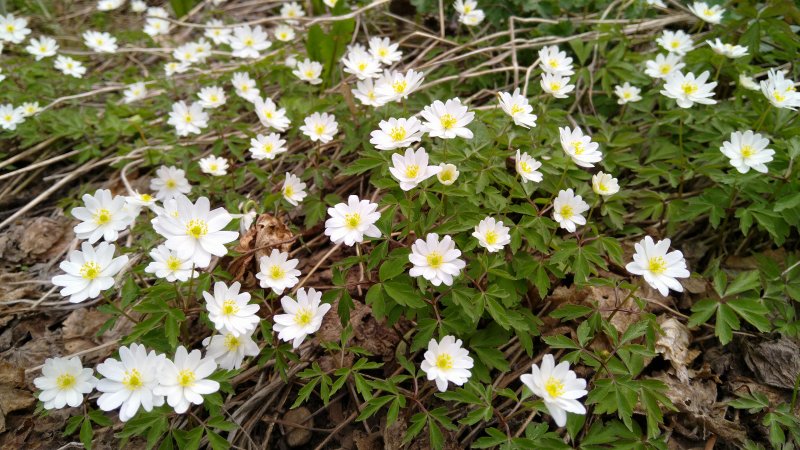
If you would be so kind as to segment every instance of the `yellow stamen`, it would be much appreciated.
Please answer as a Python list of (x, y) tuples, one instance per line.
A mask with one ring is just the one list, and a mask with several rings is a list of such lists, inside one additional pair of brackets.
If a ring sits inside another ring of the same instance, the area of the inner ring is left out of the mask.
[(440, 122), (442, 127), (446, 130), (448, 130), (452, 128), (456, 124), (457, 120), (455, 117), (450, 114), (446, 113), (440, 117)]
[(236, 302), (232, 299), (228, 299), (223, 302), (223, 305), (221, 309), (221, 313), (226, 316), (229, 316), (238, 313), (240, 309)]
[(136, 369), (134, 369), (125, 372), (122, 383), (128, 390), (136, 390), (142, 387), (144, 383), (141, 377), (141, 373)]
[(240, 342), (239, 338), (236, 337), (231, 334), (229, 334), (225, 336), (224, 340), (224, 344), (226, 348), (228, 351), (232, 351), (236, 350), (239, 346)]
[(663, 274), (666, 270), (667, 266), (666, 262), (662, 256), (656, 256), (650, 258), (648, 262), (648, 270), (654, 274), (659, 275)]
[(196, 376), (193, 371), (186, 369), (180, 371), (178, 377), (178, 384), (183, 387), (188, 387), (192, 386), (195, 382)]
[(87, 280), (93, 280), (99, 276), (102, 270), (99, 264), (93, 261), (86, 261), (82, 266), (79, 272), (82, 277)]
[(345, 215), (345, 226), (350, 229), (356, 229), (360, 225), (361, 221), (361, 217), (359, 213), (349, 214)]
[(388, 134), (392, 140), (392, 141), (397, 142), (401, 141), (406, 137), (407, 133), (404, 127), (392, 127)]
[(564, 383), (561, 381), (551, 376), (545, 383), (545, 389), (551, 397), (560, 397), (564, 392)]
[(408, 178), (415, 178), (418, 176), (420, 167), (419, 166), (415, 164), (411, 164), (411, 165), (406, 166), (405, 172), (405, 176)]
[(112, 217), (110, 211), (106, 209), (99, 209), (94, 215), (94, 220), (97, 225), (104, 225), (111, 221)]
[(313, 315), (310, 309), (306, 308), (301, 308), (295, 315), (294, 321), (298, 325), (302, 326), (306, 326), (312, 322)]
[(573, 210), (571, 206), (569, 205), (565, 205), (561, 207), (560, 211), (560, 215), (561, 215), (563, 219), (570, 219), (573, 215)]
[(204, 220), (198, 219), (191, 219), (186, 225), (186, 230), (189, 235), (196, 239), (198, 239), (204, 236), (208, 233), (208, 228), (207, 224)]
[(453, 358), (450, 354), (442, 353), (436, 357), (436, 367), (441, 370), (449, 370), (453, 368), (454, 364)]
[(442, 255), (436, 252), (430, 252), (426, 257), (426, 261), (429, 267), (436, 269), (442, 266), (444, 262)]
[(74, 375), (65, 373), (58, 376), (56, 380), (56, 384), (59, 389), (64, 390), (68, 389), (74, 386), (77, 381)]

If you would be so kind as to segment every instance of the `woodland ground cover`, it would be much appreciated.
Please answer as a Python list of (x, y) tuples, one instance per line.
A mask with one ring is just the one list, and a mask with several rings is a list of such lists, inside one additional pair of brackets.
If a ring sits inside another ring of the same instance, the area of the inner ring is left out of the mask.
[(66, 2), (0, 2), (0, 158), (0, 353), (0, 442), (7, 448), (521, 448), (794, 448), (800, 440), (796, 401), (800, 377), (797, 306), (800, 299), (800, 179), (795, 161), (800, 155), (798, 68), (800, 10), (794, 2), (559, 1), (264, 1)]

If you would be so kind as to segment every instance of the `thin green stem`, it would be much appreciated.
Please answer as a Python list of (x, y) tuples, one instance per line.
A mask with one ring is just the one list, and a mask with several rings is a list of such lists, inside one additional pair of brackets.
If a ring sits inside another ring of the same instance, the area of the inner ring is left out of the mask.
[(755, 127), (755, 131), (759, 131), (764, 122), (765, 118), (766, 118), (767, 114), (771, 108), (771, 105), (768, 105), (764, 110), (761, 115)]

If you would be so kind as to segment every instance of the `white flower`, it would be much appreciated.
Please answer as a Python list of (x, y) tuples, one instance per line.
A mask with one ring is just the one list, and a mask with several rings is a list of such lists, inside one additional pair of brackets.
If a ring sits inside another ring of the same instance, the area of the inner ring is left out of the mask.
[(417, 239), (413, 245), (408, 259), (413, 265), (409, 272), (409, 276), (416, 277), (422, 276), (436, 287), (443, 283), (448, 286), (453, 285), (453, 276), (458, 276), (467, 263), (460, 259), (461, 251), (455, 248), (455, 244), (450, 236), (444, 236), (440, 241), (437, 233), (429, 233), (425, 240)]
[(46, 57), (54, 56), (56, 53), (59, 47), (55, 39), (46, 36), (42, 36), (38, 39), (34, 38), (29, 41), (29, 45), (26, 47), (26, 51), (30, 54), (34, 56), (36, 61), (38, 61)]
[(441, 169), (437, 166), (430, 166), (428, 156), (424, 148), (420, 148), (415, 152), (412, 148), (407, 148), (404, 155), (397, 153), (392, 155), (393, 166), (389, 168), (391, 175), (399, 181), (400, 188), (404, 191), (411, 190), (423, 181), (437, 174)]
[(283, 341), (292, 341), (294, 349), (298, 348), (307, 336), (315, 332), (320, 328), (324, 316), (330, 310), (331, 304), (321, 304), (322, 293), (312, 288), (308, 289), (300, 288), (297, 293), (297, 301), (287, 296), (282, 297), (281, 304), (285, 314), (275, 315), (273, 330), (278, 332), (278, 338)]
[(265, 99), (257, 98), (254, 102), (255, 111), (260, 121), (263, 126), (272, 128), (282, 132), (287, 130), (290, 124), (290, 120), (286, 117), (286, 110), (283, 108), (278, 108), (276, 104), (269, 98)]
[(223, 88), (216, 86), (208, 86), (201, 89), (198, 95), (200, 105), (204, 108), (216, 108), (225, 104), (226, 100), (226, 96)]
[(153, 37), (160, 35), (168, 34), (170, 30), (170, 23), (163, 19), (168, 17), (167, 11), (160, 7), (149, 7), (146, 13), (147, 17), (143, 31), (147, 34)]
[(619, 187), (618, 180), (611, 175), (601, 171), (592, 176), (592, 187), (594, 192), (599, 195), (606, 196), (610, 196), (619, 192)]
[(517, 173), (522, 177), (523, 184), (531, 181), (538, 183), (543, 180), (543, 174), (537, 170), (543, 164), (526, 153), (522, 153), (517, 149), (515, 159), (515, 165)]
[(145, 98), (147, 94), (147, 90), (144, 82), (139, 82), (129, 85), (123, 93), (125, 103), (132, 103), (139, 100)]
[(645, 3), (650, 6), (654, 6), (662, 8), (667, 8), (666, 4), (661, 0), (645, 0)]
[(181, 62), (177, 62), (173, 61), (165, 64), (164, 67), (165, 74), (168, 78), (177, 73), (183, 73), (187, 71), (190, 67), (189, 63)]
[(200, 275), (198, 272), (193, 270), (192, 260), (179, 258), (176, 251), (170, 250), (166, 245), (162, 244), (150, 251), (150, 255), (153, 260), (145, 269), (145, 272), (155, 274), (156, 277), (165, 279), (169, 282), (179, 281), (183, 282)]
[(27, 26), (28, 22), (28, 18), (19, 17), (19, 18), (10, 13), (4, 16), (0, 14), (0, 41), (11, 42), (9, 43), (17, 44), (21, 43), (31, 31)]
[(169, 114), (169, 118), (167, 123), (175, 127), (176, 133), (179, 137), (186, 136), (190, 134), (200, 134), (201, 130), (208, 126), (208, 115), (203, 109), (202, 105), (196, 102), (188, 106), (183, 100), (172, 104), (172, 110)]
[(690, 108), (694, 103), (705, 104), (716, 104), (717, 102), (713, 98), (714, 92), (717, 82), (705, 83), (710, 74), (709, 71), (705, 71), (696, 77), (692, 72), (687, 72), (685, 75), (679, 72), (673, 73), (666, 78), (661, 94), (676, 100), (678, 106), (682, 108)]
[(290, 26), (283, 24), (279, 24), (281, 25), (276, 26), (273, 32), (276, 39), (283, 42), (288, 42), (294, 40), (296, 36), (294, 29)]
[(440, 163), (439, 167), (439, 171), (437, 174), (437, 178), (441, 184), (446, 185), (452, 185), (457, 179), (460, 173), (455, 165), (447, 163)]
[(375, 90), (375, 85), (373, 79), (365, 79), (356, 83), (356, 88), (351, 90), (354, 96), (364, 105), (378, 107), (384, 105), (385, 101), (377, 97)]
[(310, 138), (314, 142), (319, 141), (322, 143), (327, 143), (331, 141), (338, 131), (338, 124), (333, 115), (326, 113), (321, 113), (315, 112), (308, 116), (304, 120), (304, 125), (300, 127), (300, 131)]
[(681, 56), (673, 53), (668, 53), (665, 55), (661, 54), (657, 55), (655, 59), (646, 61), (646, 67), (645, 74), (653, 78), (659, 79), (663, 79), (672, 74), (680, 71), (685, 65), (681, 60)]
[(20, 108), (16, 108), (10, 104), (3, 105), (0, 105), (0, 126), (4, 129), (14, 131), (19, 124), (23, 123), (25, 118), (23, 112)]
[(252, 332), (236, 336), (227, 332), (205, 338), (202, 343), (206, 348), (206, 357), (213, 358), (220, 368), (227, 370), (235, 370), (240, 368), (245, 357), (250, 356), (257, 356), (261, 351), (256, 343), (252, 338)]
[(747, 90), (758, 91), (761, 89), (759, 83), (754, 80), (754, 78), (744, 73), (740, 73), (739, 78), (739, 85)]
[(124, 2), (124, 0), (99, 0), (97, 4), (97, 9), (100, 11), (108, 11), (116, 9), (120, 7)]
[(723, 8), (718, 5), (709, 6), (706, 2), (695, 2), (687, 8), (703, 21), (714, 24), (719, 24), (725, 11)]
[(426, 374), (428, 380), (435, 380), (437, 388), (440, 392), (446, 391), (449, 381), (458, 386), (464, 385), (471, 376), (470, 370), (474, 363), (467, 350), (462, 347), (462, 341), (453, 336), (447, 335), (438, 344), (435, 339), (431, 339), (420, 367)]
[(84, 44), (91, 49), (97, 52), (104, 53), (115, 53), (118, 48), (116, 38), (106, 32), (99, 32), (90, 30), (83, 33)]
[(286, 141), (280, 138), (280, 135), (276, 133), (272, 133), (266, 136), (259, 134), (254, 138), (251, 139), (250, 144), (251, 146), (249, 150), (253, 158), (258, 160), (269, 159), (274, 159), (279, 154), (286, 152), (287, 148), (285, 147)]
[(213, 176), (223, 176), (227, 174), (227, 170), (229, 166), (228, 161), (224, 158), (212, 155), (206, 157), (199, 160), (199, 165), (203, 173), (209, 174)]
[(641, 100), (642, 98), (640, 94), (642, 89), (631, 85), (627, 81), (621, 85), (615, 86), (615, 93), (618, 98), (618, 104), (623, 105), (627, 103), (637, 102)]
[(183, 194), (188, 194), (191, 190), (191, 186), (185, 176), (184, 170), (171, 166), (161, 166), (156, 172), (156, 178), (151, 179), (150, 188), (152, 191), (156, 191), (156, 198), (162, 201), (167, 199), (176, 197)]
[(22, 113), (25, 118), (30, 117), (40, 112), (42, 108), (40, 107), (38, 102), (24, 102), (20, 107)]
[(81, 62), (69, 57), (61, 55), (58, 55), (55, 60), (54, 65), (55, 68), (65, 74), (76, 78), (80, 78), (86, 73), (86, 69)]
[(564, 77), (548, 73), (543, 73), (541, 77), (540, 84), (544, 92), (550, 94), (555, 98), (567, 98), (569, 93), (575, 89), (575, 85), (570, 84), (570, 80), (569, 77)]
[(78, 407), (83, 403), (84, 395), (91, 393), (98, 380), (93, 375), (92, 368), (83, 368), (79, 357), (65, 358), (54, 357), (46, 359), (42, 369), (42, 376), (38, 377), (33, 380), (34, 385), (41, 391), (38, 395), (38, 399), (43, 402), (45, 410), (60, 409), (67, 405), (71, 407)]
[(561, 77), (569, 77), (575, 73), (572, 67), (572, 58), (567, 56), (566, 51), (560, 51), (558, 47), (554, 45), (546, 46), (539, 50), (538, 54), (540, 62), (540, 66), (544, 72)]
[(81, 222), (73, 228), (78, 239), (86, 239), (91, 245), (102, 238), (108, 242), (116, 241), (119, 236), (119, 232), (127, 228), (132, 218), (125, 212), (126, 201), (124, 196), (112, 196), (111, 191), (106, 189), (98, 189), (94, 195), (86, 194), (82, 196), (84, 206), (73, 208), (70, 213)]
[(586, 224), (586, 220), (581, 214), (589, 209), (589, 205), (584, 201), (580, 195), (574, 195), (572, 188), (559, 191), (558, 196), (554, 199), (553, 206), (553, 219), (559, 223), (560, 227), (565, 229), (570, 232), (576, 232), (576, 225), (582, 225)]
[(265, 289), (269, 288), (276, 294), (282, 294), (284, 290), (294, 286), (299, 282), (298, 278), (302, 273), (296, 269), (298, 263), (298, 259), (289, 259), (289, 254), (273, 248), (271, 254), (260, 258), (259, 265), (260, 271), (256, 274), (256, 278), (260, 280), (260, 286)]
[(329, 7), (332, 8), (334, 8), (338, 2), (338, 0), (323, 0), (323, 3)]
[(307, 195), (305, 191), (306, 185), (300, 178), (288, 172), (287, 171), (284, 183), (282, 187), (282, 193), (285, 200), (296, 207)]
[(375, 85), (375, 92), (378, 98), (385, 103), (404, 100), (410, 94), (418, 89), (424, 79), (424, 74), (410, 69), (406, 74), (396, 71), (385, 71), (377, 81)]
[(767, 148), (770, 142), (760, 134), (748, 130), (743, 133), (738, 131), (731, 133), (730, 141), (725, 141), (720, 149), (723, 154), (730, 159), (731, 165), (735, 167), (740, 173), (747, 173), (751, 168), (760, 173), (767, 173), (768, 169), (765, 163), (772, 162), (775, 151)]
[(503, 221), (497, 221), (492, 217), (487, 217), (481, 220), (474, 230), (472, 236), (476, 238), (480, 246), (487, 249), (490, 252), (496, 252), (500, 250), (506, 245), (510, 243), (509, 227), (504, 226)]
[(249, 74), (244, 72), (237, 72), (232, 75), (232, 80), (231, 82), (237, 95), (251, 102), (255, 102), (260, 99), (260, 92), (256, 85), (256, 82), (250, 78)]
[(533, 394), (541, 398), (557, 426), (562, 427), (566, 425), (568, 412), (582, 415), (586, 415), (586, 409), (577, 399), (588, 394), (586, 380), (576, 376), (575, 372), (569, 369), (569, 362), (563, 361), (556, 366), (553, 355), (548, 354), (543, 357), (541, 368), (534, 363), (531, 367), (532, 373), (520, 375), (520, 380)]
[(670, 239), (661, 240), (655, 243), (650, 236), (646, 236), (641, 242), (635, 244), (635, 252), (632, 262), (626, 265), (626, 269), (631, 273), (637, 275), (642, 275), (648, 284), (659, 291), (662, 296), (667, 296), (670, 288), (681, 293), (683, 288), (676, 278), (685, 278), (690, 276), (683, 254), (679, 251), (668, 252), (670, 244)]
[(448, 99), (445, 103), (438, 100), (434, 101), (431, 105), (425, 107), (420, 114), (425, 121), (422, 125), (424, 130), (432, 137), (438, 137), (444, 139), (452, 139), (456, 137), (461, 137), (467, 139), (472, 139), (473, 133), (466, 126), (474, 120), (475, 113), (468, 110), (467, 106), (463, 105), (458, 98)]
[(693, 43), (690, 35), (681, 30), (674, 31), (668, 30), (664, 30), (662, 34), (656, 41), (660, 46), (669, 52), (682, 56), (686, 54), (692, 47)]
[(467, 14), (459, 15), (459, 22), (469, 26), (474, 26), (479, 24), (485, 19), (485, 14), (481, 9), (477, 9)]
[(785, 79), (783, 72), (770, 69), (768, 73), (768, 79), (760, 81), (761, 90), (763, 94), (772, 105), (779, 108), (784, 108), (794, 110), (800, 106), (800, 94), (796, 89), (792, 80)]
[(477, 1), (473, 0), (456, 0), (453, 4), (454, 9), (460, 14), (468, 14), (472, 12), (477, 9), (478, 5)]
[(309, 83), (313, 85), (317, 85), (322, 83), (322, 79), (320, 78), (323, 68), (321, 63), (306, 58), (304, 61), (299, 61), (292, 73), (301, 80)]
[(727, 57), (733, 59), (739, 58), (744, 56), (748, 54), (748, 48), (743, 46), (724, 43), (718, 38), (713, 41), (705, 41), (712, 49), (716, 53)]
[(159, 208), (156, 204), (156, 198), (147, 193), (134, 192), (134, 195), (125, 197), (126, 205), (133, 216), (138, 216), (139, 213), (142, 207), (146, 207), (152, 211), (156, 212)]
[(293, 68), (297, 66), (297, 60), (296, 55), (291, 54), (286, 57), (284, 61), (284, 65), (289, 68)]
[(177, 252), (177, 256), (183, 259), (192, 259), (195, 265), (202, 268), (208, 266), (212, 255), (221, 257), (227, 254), (226, 244), (238, 238), (238, 234), (234, 231), (224, 231), (225, 226), (233, 219), (225, 209), (220, 208), (210, 211), (210, 204), (208, 198), (200, 197), (194, 205), (184, 195), (176, 196), (177, 217), (167, 214), (163, 214), (153, 220), (153, 226), (156, 232), (166, 238), (165, 246)]
[(568, 127), (559, 128), (561, 145), (565, 153), (574, 161), (577, 166), (591, 168), (594, 164), (602, 160), (602, 153), (598, 150), (599, 144), (592, 141), (590, 136), (584, 135), (580, 128), (571, 129)]
[(267, 34), (259, 24), (252, 28), (248, 25), (242, 25), (234, 28), (232, 34), (228, 39), (228, 43), (233, 51), (232, 56), (240, 58), (259, 58), (262, 51), (268, 49), (271, 45)]
[(389, 38), (376, 36), (369, 39), (369, 53), (383, 64), (390, 65), (401, 60), (402, 58), (402, 52), (398, 50), (399, 44), (391, 42)]
[(248, 303), (251, 297), (249, 293), (240, 291), (241, 283), (235, 282), (229, 287), (223, 282), (215, 282), (213, 290), (213, 295), (204, 291), (203, 296), (206, 301), (206, 308), (209, 313), (209, 318), (213, 323), (216, 330), (223, 330), (238, 336), (249, 333), (256, 328), (260, 320), (258, 315), (259, 305)]
[(130, 4), (131, 10), (134, 12), (142, 12), (146, 11), (147, 7), (146, 1), (142, 0), (132, 0)]
[(380, 213), (376, 211), (378, 205), (367, 200), (360, 200), (356, 195), (349, 195), (347, 203), (340, 203), (328, 209), (329, 218), (325, 223), (325, 235), (330, 236), (332, 242), (336, 244), (343, 243), (348, 246), (363, 242), (365, 236), (376, 238), (381, 237), (381, 232), (374, 224), (380, 217)]
[(368, 78), (376, 78), (380, 76), (381, 70), (381, 63), (369, 53), (362, 48), (358, 48), (350, 51), (341, 59), (345, 67), (344, 72), (353, 74), (360, 80)]
[(536, 127), (537, 115), (532, 114), (533, 109), (525, 96), (521, 95), (518, 87), (512, 94), (505, 92), (499, 92), (499, 103), (504, 112), (510, 116), (515, 124), (527, 128)]
[(97, 382), (97, 390), (103, 393), (97, 400), (98, 407), (105, 412), (120, 408), (119, 417), (121, 421), (125, 422), (134, 416), (141, 406), (147, 412), (164, 404), (164, 397), (153, 392), (157, 386), (162, 368), (166, 360), (166, 356), (162, 354), (157, 354), (153, 351), (148, 352), (142, 344), (132, 344), (130, 348), (123, 346), (119, 349), (119, 360), (108, 358), (96, 367), (97, 372), (105, 377)]
[(414, 116), (408, 119), (402, 118), (391, 118), (387, 120), (382, 120), (379, 124), (379, 130), (375, 130), (371, 132), (371, 136), (370, 143), (380, 150), (390, 150), (409, 147), (415, 143), (420, 141), (424, 133), (421, 123)]
[[(306, 15), (301, 5), (295, 2), (287, 3), (282, 6), (280, 12), (281, 17), (289, 19), (293, 19), (303, 17)], [(295, 23), (298, 21), (288, 20), (287, 23)]]
[(102, 291), (109, 289), (114, 285), (114, 276), (128, 263), (128, 258), (125, 254), (114, 259), (115, 246), (106, 242), (101, 242), (95, 247), (85, 241), (81, 247), (81, 251), (74, 250), (69, 253), (68, 260), (60, 262), (59, 268), (66, 273), (52, 278), (53, 285), (64, 287), (59, 293), (64, 297), (69, 296), (69, 303), (79, 303), (85, 300), (98, 297)]
[(213, 19), (206, 22), (205, 26), (209, 27), (205, 29), (204, 36), (212, 40), (213, 43), (217, 45), (228, 43), (232, 32), (232, 28), (220, 28), (224, 25), (222, 21), (217, 19)]
[(186, 412), (191, 404), (200, 405), (204, 400), (202, 396), (219, 391), (220, 384), (216, 381), (207, 379), (216, 369), (217, 365), (213, 358), (202, 358), (200, 350), (195, 349), (190, 354), (182, 344), (176, 350), (174, 361), (168, 359), (163, 362), (158, 378), (158, 385), (154, 390), (155, 394), (165, 396), (168, 404), (173, 407), (176, 413), (181, 414)]

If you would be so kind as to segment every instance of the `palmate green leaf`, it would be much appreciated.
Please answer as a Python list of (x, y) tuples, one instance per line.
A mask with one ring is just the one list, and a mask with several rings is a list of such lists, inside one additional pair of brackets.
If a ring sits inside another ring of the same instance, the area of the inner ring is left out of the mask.
[(749, 271), (738, 275), (724, 290), (724, 297), (729, 297), (751, 290), (756, 289), (761, 287), (759, 271)]
[(772, 327), (768, 316), (770, 312), (764, 305), (760, 299), (740, 298), (727, 302), (727, 306), (736, 312), (740, 317), (748, 322), (762, 332), (767, 332), (771, 331)]
[(427, 306), (421, 294), (410, 285), (410, 280), (405, 280), (389, 281), (382, 284), (383, 288), (387, 295), (401, 305), (413, 308), (423, 308)]

